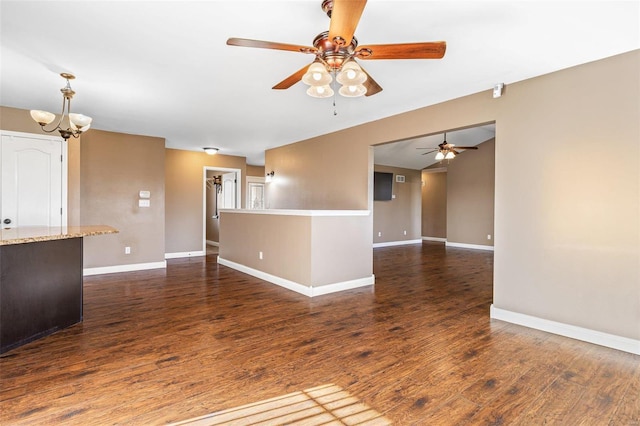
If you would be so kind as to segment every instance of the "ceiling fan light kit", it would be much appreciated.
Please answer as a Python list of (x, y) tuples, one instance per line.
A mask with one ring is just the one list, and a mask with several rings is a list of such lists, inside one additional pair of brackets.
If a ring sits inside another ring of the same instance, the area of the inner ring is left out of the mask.
[(302, 78), (302, 82), (310, 86), (324, 86), (329, 85), (332, 81), (332, 77), (326, 69), (324, 65), (319, 62), (315, 62), (310, 65), (308, 70)]
[(328, 98), (333, 96), (334, 92), (332, 88), (328, 85), (322, 86), (310, 86), (306, 92), (309, 96), (317, 98)]
[(358, 47), (358, 42), (354, 34), (367, 0), (323, 0), (320, 7), (330, 18), (329, 31), (321, 32), (313, 41), (313, 47), (258, 40), (231, 38), (227, 39), (227, 45), (236, 46), (282, 50), (315, 55), (315, 59), (311, 64), (304, 67), (277, 84), (272, 88), (278, 90), (287, 89), (300, 81), (310, 86), (306, 93), (314, 97), (323, 98), (333, 96), (334, 92), (330, 85), (333, 80), (332, 73), (337, 82), (343, 86), (337, 92), (346, 97), (370, 96), (382, 92), (382, 88), (355, 60), (404, 59), (442, 59), (446, 50), (446, 41), (372, 45)]
[(366, 88), (361, 84), (356, 85), (343, 85), (339, 90), (340, 94), (345, 97), (358, 97), (362, 96), (366, 94)]

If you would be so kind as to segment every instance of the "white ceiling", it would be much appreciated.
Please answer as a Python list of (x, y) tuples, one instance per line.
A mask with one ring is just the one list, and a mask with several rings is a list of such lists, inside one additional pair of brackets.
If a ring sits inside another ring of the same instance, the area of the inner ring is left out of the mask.
[[(375, 164), (407, 168), (408, 169), (420, 170), (438, 162), (435, 159), (436, 152), (429, 152), (438, 147), (438, 144), (442, 143), (444, 139), (444, 134), (432, 135), (414, 138), (407, 140), (378, 145), (374, 147), (374, 160)], [(495, 137), (495, 123), (481, 126), (458, 130), (446, 133), (446, 139), (448, 143), (453, 144), (459, 147), (464, 146), (476, 146)], [(462, 150), (459, 152), (475, 152)]]
[(249, 164), (263, 164), (265, 150), (480, 91), (489, 90), (497, 83), (509, 83), (640, 48), (640, 1), (395, 1), (369, 0), (355, 33), (361, 45), (446, 40), (447, 52), (443, 60), (385, 60), (360, 62), (384, 90), (375, 96), (350, 99), (338, 96), (335, 116), (332, 100), (307, 97), (302, 82), (282, 92), (270, 88), (314, 59), (310, 55), (292, 52), (226, 46), (228, 37), (249, 38), (310, 46), (316, 34), (328, 29), (329, 20), (320, 7), (321, 0), (279, 1), (55, 1), (1, 0), (1, 10), (1, 105), (59, 112), (63, 80), (58, 74), (63, 71), (75, 73), (73, 110), (94, 117), (93, 127), (98, 129), (164, 137), (167, 147), (199, 151), (206, 146), (218, 147), (225, 154), (246, 156)]

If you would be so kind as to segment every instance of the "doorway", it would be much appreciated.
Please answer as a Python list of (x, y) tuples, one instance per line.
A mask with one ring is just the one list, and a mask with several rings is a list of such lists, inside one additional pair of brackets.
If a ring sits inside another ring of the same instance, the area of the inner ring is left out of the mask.
[(237, 209), (241, 208), (241, 186), (242, 178), (240, 169), (205, 166), (203, 172), (203, 254), (216, 254), (219, 246), (220, 216), (220, 210), (225, 209)]

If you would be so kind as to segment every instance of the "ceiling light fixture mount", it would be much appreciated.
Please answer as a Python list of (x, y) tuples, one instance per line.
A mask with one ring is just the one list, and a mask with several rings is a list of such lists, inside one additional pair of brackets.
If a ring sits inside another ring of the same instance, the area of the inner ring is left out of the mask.
[[(38, 110), (31, 110), (30, 114), (33, 120), (39, 124), (44, 132), (51, 133), (57, 130), (66, 141), (71, 137), (78, 138), (81, 134), (89, 129), (93, 118), (81, 114), (71, 113), (70, 103), (75, 93), (70, 85), (70, 80), (76, 79), (74, 75), (69, 73), (62, 73), (59, 75), (66, 80), (66, 86), (60, 89), (63, 96), (62, 110), (58, 121), (55, 127), (49, 130), (44, 127), (53, 122), (56, 118), (55, 114), (46, 111)], [(68, 126), (66, 129), (62, 127), (66, 115)]]

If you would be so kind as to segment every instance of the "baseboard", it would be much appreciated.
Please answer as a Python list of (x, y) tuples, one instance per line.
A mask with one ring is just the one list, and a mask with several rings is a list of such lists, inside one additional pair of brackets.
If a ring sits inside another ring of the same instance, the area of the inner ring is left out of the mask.
[(373, 246), (374, 248), (383, 247), (395, 246), (404, 245), (417, 244), (421, 244), (423, 240), (419, 239), (414, 239), (416, 240), (408, 240), (396, 241), (388, 242), (374, 243)]
[(205, 251), (195, 251), (193, 252), (181, 252), (169, 253), (165, 253), (165, 259), (171, 259), (189, 257), (200, 256), (204, 256), (206, 255)]
[(119, 265), (103, 267), (83, 268), (83, 276), (89, 276), (94, 275), (115, 273), (137, 271), (155, 269), (162, 269), (166, 268), (166, 261), (159, 262), (144, 263), (132, 264)]
[(442, 242), (446, 243), (447, 239), (446, 238), (434, 237), (422, 236), (422, 240), (427, 241)]
[(637, 340), (610, 334), (562, 323), (505, 310), (491, 305), (490, 310), (490, 317), (496, 319), (515, 324), (583, 341), (635, 354), (640, 355), (640, 340)]
[(368, 277), (320, 286), (308, 286), (289, 280), (231, 261), (218, 257), (218, 263), (231, 268), (255, 277), (306, 296), (312, 297), (351, 289), (373, 285), (375, 281), (374, 275)]
[(212, 241), (210, 240), (206, 240), (206, 243), (207, 245), (219, 247), (219, 242)]
[(460, 243), (451, 242), (447, 241), (445, 244), (447, 247), (464, 248), (481, 250), (494, 251), (494, 247), (493, 246), (472, 244)]

